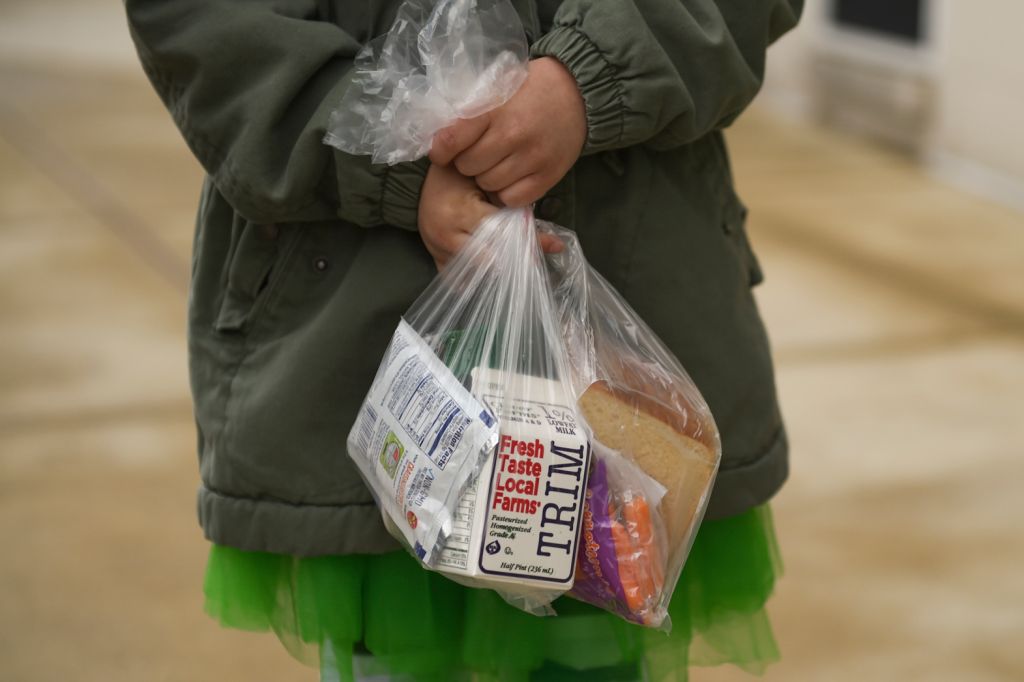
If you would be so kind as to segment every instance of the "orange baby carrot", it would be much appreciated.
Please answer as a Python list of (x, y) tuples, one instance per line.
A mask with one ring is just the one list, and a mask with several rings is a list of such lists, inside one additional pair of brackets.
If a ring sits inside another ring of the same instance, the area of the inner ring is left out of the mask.
[(616, 551), (620, 582), (626, 597), (626, 605), (632, 613), (639, 613), (643, 606), (644, 600), (636, 573), (634, 551), (630, 535), (624, 526), (616, 521), (612, 521), (611, 529)]
[(652, 601), (656, 599), (660, 585), (656, 585), (654, 575), (656, 560), (649, 510), (645, 499), (641, 496), (635, 496), (628, 500), (624, 506), (623, 513), (624, 519), (633, 536), (635, 549), (634, 570), (640, 590), (640, 596), (645, 607)]

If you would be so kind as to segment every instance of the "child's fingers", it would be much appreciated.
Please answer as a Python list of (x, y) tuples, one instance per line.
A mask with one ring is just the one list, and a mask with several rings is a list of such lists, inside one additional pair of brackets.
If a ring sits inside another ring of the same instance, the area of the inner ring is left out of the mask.
[(452, 125), (439, 131), (433, 138), (429, 157), (432, 163), (442, 166), (446, 166), (458, 155), (478, 141), (487, 129), (491, 119), (486, 113), (475, 118), (469, 119), (461, 119)]
[(443, 269), (450, 261), (464, 246), (470, 235), (467, 233), (459, 231), (451, 231), (428, 243), (426, 242), (429, 251), (435, 262), (439, 271)]
[(503, 208), (504, 206), (497, 194), (494, 192), (485, 192), (485, 196), (488, 202), (494, 206), (498, 208)]
[(529, 171), (524, 170), (523, 155), (516, 153), (512, 153), (488, 169), (475, 175), (476, 184), (485, 191), (494, 192), (511, 186), (521, 179), (529, 175)]
[(464, 175), (477, 178), (493, 169), (510, 157), (518, 152), (517, 148), (495, 132), (495, 128), (491, 126), (476, 140), (457, 154), (453, 162), (456, 168)]
[(549, 254), (557, 254), (564, 250), (564, 243), (556, 236), (551, 234), (539, 233), (538, 235), (538, 239), (543, 252)]
[(460, 232), (467, 236), (475, 232), (480, 223), (485, 219), (499, 210), (497, 207), (481, 198), (481, 200), (474, 203), (471, 209), (467, 211), (464, 221), (458, 228)]
[(538, 174), (532, 174), (521, 179), (509, 186), (497, 192), (499, 198), (507, 207), (519, 207), (526, 206), (540, 199), (551, 187), (546, 187)]

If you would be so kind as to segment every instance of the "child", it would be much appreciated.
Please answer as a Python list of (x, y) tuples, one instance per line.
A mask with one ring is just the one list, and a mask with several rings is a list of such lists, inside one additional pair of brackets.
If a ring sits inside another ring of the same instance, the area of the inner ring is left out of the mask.
[[(436, 137), (429, 161), (385, 167), (332, 150), (321, 143), (328, 115), (344, 93), (353, 58), (363, 43), (387, 30), (399, 2), (384, 0), (126, 0), (129, 23), (145, 70), (207, 173), (196, 228), (189, 315), (189, 349), (201, 473), (198, 507), (203, 532), (213, 544), (206, 581), (207, 609), (226, 626), (274, 630), (293, 653), (320, 663), (326, 677), (351, 679), (353, 654), (366, 674), (404, 675), (412, 679), (685, 679), (690, 662), (734, 662), (755, 671), (778, 656), (763, 609), (779, 569), (767, 501), (786, 479), (788, 449), (776, 401), (768, 343), (749, 288), (762, 278), (744, 233), (745, 210), (733, 191), (721, 130), (740, 113), (760, 88), (767, 45), (797, 22), (801, 0), (563, 0), (515, 0), (534, 57), (525, 86), (504, 106), (479, 118), (459, 122)], [(343, 450), (347, 434), (398, 318), (490, 210), (483, 191), (509, 206), (536, 202), (537, 215), (575, 230), (591, 263), (613, 284), (683, 363), (708, 401), (723, 437), (723, 460), (707, 515), (673, 599), (671, 636), (634, 626), (567, 598), (555, 603), (560, 617), (539, 619), (507, 607), (493, 592), (466, 589), (418, 567), (385, 531), (375, 504)]]

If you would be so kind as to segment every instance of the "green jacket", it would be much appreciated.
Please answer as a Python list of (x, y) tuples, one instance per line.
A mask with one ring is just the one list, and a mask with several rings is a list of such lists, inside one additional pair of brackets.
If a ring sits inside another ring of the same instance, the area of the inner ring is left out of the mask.
[[(208, 175), (200, 201), (191, 274), (189, 348), (202, 483), (198, 502), (200, 522), (209, 540), (242, 548), (303, 555), (386, 551), (397, 546), (384, 529), (373, 501), (344, 450), (347, 434), (399, 317), (436, 273), (416, 231), (417, 203), (426, 163), (382, 167), (333, 150), (322, 143), (327, 117), (344, 92), (352, 60), (363, 43), (388, 30), (399, 0), (126, 0), (130, 29), (146, 72)], [(745, 210), (733, 190), (722, 130), (746, 107), (761, 86), (767, 45), (797, 22), (802, 0), (515, 0), (535, 56), (557, 57), (575, 75), (586, 103), (589, 131), (584, 154), (571, 171), (537, 206), (538, 215), (577, 231), (590, 262), (608, 278), (683, 362), (709, 403), (723, 436), (724, 454), (708, 516), (730, 516), (771, 498), (787, 475), (787, 444), (776, 400), (769, 346), (750, 288), (762, 278), (744, 232)]]

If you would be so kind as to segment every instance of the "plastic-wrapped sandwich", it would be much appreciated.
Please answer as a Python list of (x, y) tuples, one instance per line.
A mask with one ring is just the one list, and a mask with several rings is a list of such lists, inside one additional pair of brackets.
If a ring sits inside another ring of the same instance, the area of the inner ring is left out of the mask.
[(718, 459), (715, 432), (699, 421), (659, 401), (648, 392), (611, 385), (603, 381), (591, 385), (579, 400), (580, 408), (598, 442), (621, 453), (666, 489), (660, 508), (671, 548), (684, 544), (687, 534), (701, 512), (702, 501), (714, 476)]
[[(703, 443), (697, 430), (684, 423), (679, 412), (638, 391), (614, 387), (603, 381), (593, 384), (579, 400), (580, 409), (593, 434), (595, 445), (595, 469), (588, 491), (588, 508), (585, 522), (589, 528), (607, 525), (606, 538), (589, 554), (582, 552), (573, 594), (637, 622), (653, 626), (662, 626), (672, 589), (699, 525), (719, 460), (714, 441)], [(599, 558), (614, 555), (614, 563), (606, 557), (603, 572)], [(611, 580), (601, 580), (598, 573), (611, 574)], [(601, 475), (607, 479), (603, 489), (599, 487)], [(715, 433), (700, 427), (706, 435)], [(585, 533), (585, 542), (593, 537)], [(666, 574), (670, 582), (666, 591)]]

